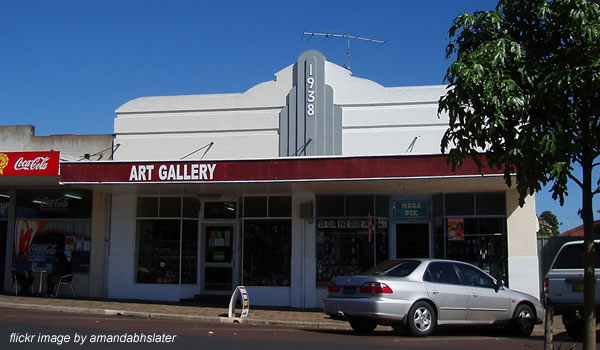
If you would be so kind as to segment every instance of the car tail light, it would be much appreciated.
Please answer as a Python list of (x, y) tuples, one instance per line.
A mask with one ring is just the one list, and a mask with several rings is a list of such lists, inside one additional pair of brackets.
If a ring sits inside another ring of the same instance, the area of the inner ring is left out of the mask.
[(328, 292), (331, 293), (338, 293), (340, 290), (340, 286), (332, 283), (328, 285)]
[(549, 278), (545, 278), (544, 281), (544, 293), (548, 294), (549, 292)]
[(360, 287), (360, 293), (373, 294), (389, 294), (393, 293), (392, 289), (384, 283), (378, 282), (367, 282)]

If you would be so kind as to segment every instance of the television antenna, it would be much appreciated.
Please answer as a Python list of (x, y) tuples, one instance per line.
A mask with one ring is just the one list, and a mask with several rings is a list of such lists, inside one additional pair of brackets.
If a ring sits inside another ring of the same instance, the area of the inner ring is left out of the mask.
[(386, 41), (379, 40), (357, 36), (345, 34), (322, 33), (310, 32), (303, 32), (303, 35), (310, 36), (310, 37), (317, 36), (325, 38), (323, 39), (334, 38), (341, 38), (347, 40), (347, 59), (345, 67), (346, 69), (350, 70), (350, 44), (351, 40), (361, 40), (367, 42), (371, 42), (380, 44), (379, 46), (383, 45)]

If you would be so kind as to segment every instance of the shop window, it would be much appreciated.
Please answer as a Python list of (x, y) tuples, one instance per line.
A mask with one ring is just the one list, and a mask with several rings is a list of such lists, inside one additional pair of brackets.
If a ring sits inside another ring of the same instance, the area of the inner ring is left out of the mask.
[(192, 218), (196, 219), (199, 218), (200, 208), (201, 210), (201, 205), (200, 201), (196, 198), (192, 198), (186, 197), (187, 198), (183, 198), (183, 217), (188, 218)]
[(137, 221), (137, 234), (138, 258), (137, 283), (179, 284), (180, 246), (180, 220), (174, 220), (142, 219)]
[(445, 213), (447, 216), (452, 215), (475, 215), (475, 199), (473, 193), (452, 193), (450, 194), (445, 194)]
[(389, 197), (385, 196), (377, 196), (375, 197), (376, 203), (375, 213), (374, 215), (381, 217), (387, 217), (390, 215), (389, 210)]
[(268, 196), (268, 217), (291, 217), (291, 196)]
[(499, 280), (507, 281), (507, 261), (508, 253), (506, 232), (505, 225), (505, 218), (446, 218), (447, 231), (446, 250), (446, 258), (456, 260), (467, 262), (477, 266), (487, 273)]
[(0, 221), (0, 281), (4, 281), (5, 265), (5, 257), (7, 237), (8, 231), (7, 232), (8, 226), (8, 222), (6, 221)]
[(237, 207), (235, 202), (206, 202), (204, 206), (204, 219), (236, 219)]
[(180, 217), (182, 208), (181, 207), (181, 197), (161, 197), (159, 201), (160, 201), (159, 208), (159, 217)]
[(158, 205), (159, 197), (137, 197), (137, 217), (158, 217)]
[(183, 226), (182, 224), (181, 247), (182, 250), (181, 255), (181, 284), (196, 284), (197, 282), (198, 236), (197, 234), (198, 230), (198, 221), (194, 220), (182, 220)]
[(45, 189), (43, 190), (18, 190), (16, 196), (16, 218), (27, 219), (33, 218), (38, 219), (90, 219), (92, 210), (92, 200), (93, 194), (91, 191), (79, 190)]
[(291, 196), (251, 196), (247, 197), (244, 197), (243, 203), (244, 203), (244, 218), (265, 218), (267, 217), (272, 218), (291, 217)]
[(16, 191), (16, 218), (12, 259), (16, 259), (19, 252), (23, 252), (36, 269), (44, 269), (48, 271), (54, 271), (58, 255), (64, 253), (71, 265), (72, 272), (89, 272), (90, 266), (91, 238), (91, 217), (93, 192), (84, 190), (46, 189), (28, 190)]
[(387, 239), (388, 229), (388, 218), (365, 217), (363, 218), (355, 218), (317, 219), (316, 249), (317, 253), (317, 286), (326, 286), (331, 278), (340, 275), (355, 275), (372, 267), (378, 263), (388, 258), (388, 243)]
[(0, 190), (0, 219), (6, 219), (8, 218), (9, 210), (10, 196), (10, 192), (6, 190)]
[(506, 201), (504, 192), (497, 192), (495, 193), (476, 193), (476, 211), (477, 215), (506, 215)]
[(336, 195), (334, 196), (317, 196), (316, 201), (316, 213), (317, 217), (344, 217), (344, 196), (340, 195)]
[(439, 217), (444, 215), (444, 195), (442, 194), (437, 194), (432, 196), (432, 204), (433, 208), (432, 209), (434, 218), (435, 217)]
[(370, 195), (350, 195), (346, 197), (346, 203), (345, 207), (346, 209), (345, 216), (350, 217), (365, 217), (370, 215), (373, 216), (375, 215), (374, 204), (374, 197)]
[(244, 217), (267, 217), (267, 197), (265, 196), (260, 197), (256, 196), (257, 197), (253, 196), (249, 197), (244, 197), (243, 205), (244, 213)]
[(24, 252), (28, 260), (37, 268), (49, 271), (54, 271), (58, 254), (64, 253), (71, 264), (71, 269), (75, 272), (89, 272), (90, 264), (91, 240), (91, 221), (87, 220), (70, 220), (64, 221), (27, 219), (27, 220), (16, 220), (15, 243), (12, 258), (15, 260), (19, 252)]
[(136, 283), (173, 284), (197, 284), (198, 236), (198, 215), (200, 208), (200, 202), (194, 198), (166, 197), (138, 197), (136, 240), (136, 257), (137, 261), (136, 278)]
[(244, 221), (244, 233), (243, 250), (244, 254), (243, 265), (243, 281), (245, 285), (252, 286), (289, 286), (291, 273), (291, 220), (287, 219), (249, 219)]

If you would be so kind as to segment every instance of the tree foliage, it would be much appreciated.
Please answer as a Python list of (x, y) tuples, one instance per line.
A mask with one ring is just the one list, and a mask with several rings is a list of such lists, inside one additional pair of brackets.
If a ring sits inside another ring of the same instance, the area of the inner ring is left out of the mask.
[[(515, 179), (522, 206), (527, 196), (550, 184), (553, 197), (563, 204), (569, 178), (581, 188), (583, 199), (581, 213), (584, 222), (585, 252), (585, 282), (586, 322), (591, 322), (593, 316), (593, 285), (594, 281), (592, 231), (593, 219), (592, 196), (599, 193), (600, 179), (592, 179), (592, 170), (600, 152), (600, 0), (500, 0), (495, 11), (482, 11), (458, 16), (449, 31), (450, 41), (446, 51), (447, 58), (457, 57), (446, 73), (447, 93), (439, 100), (439, 113), (448, 113), (449, 127), (442, 140), (442, 152), (448, 152), (452, 166), (460, 166), (465, 158), (472, 157), (479, 165), (486, 158), (490, 165), (504, 169), (505, 180), (510, 187)], [(590, 329), (586, 328), (585, 348), (595, 345), (595, 332), (592, 344)], [(583, 175), (579, 178), (573, 175), (574, 166), (581, 166)]]
[(539, 227), (538, 236), (553, 236), (559, 234), (559, 223), (557, 218), (555, 214), (550, 211), (543, 211), (538, 218), (539, 222)]

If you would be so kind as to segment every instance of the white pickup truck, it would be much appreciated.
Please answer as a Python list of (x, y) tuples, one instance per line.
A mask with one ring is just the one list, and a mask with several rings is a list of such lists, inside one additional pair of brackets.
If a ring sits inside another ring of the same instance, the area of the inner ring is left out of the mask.
[[(562, 315), (562, 319), (568, 334), (575, 340), (581, 340), (583, 333), (584, 268), (583, 255), (584, 257), (583, 241), (573, 241), (564, 244), (559, 251), (554, 260), (544, 280), (544, 285), (545, 303), (554, 307), (555, 315)], [(599, 315), (600, 307), (600, 283), (598, 283), (600, 272), (600, 241), (596, 239), (594, 248), (595, 250), (595, 270), (596, 286), (595, 290), (596, 310), (596, 314)]]

